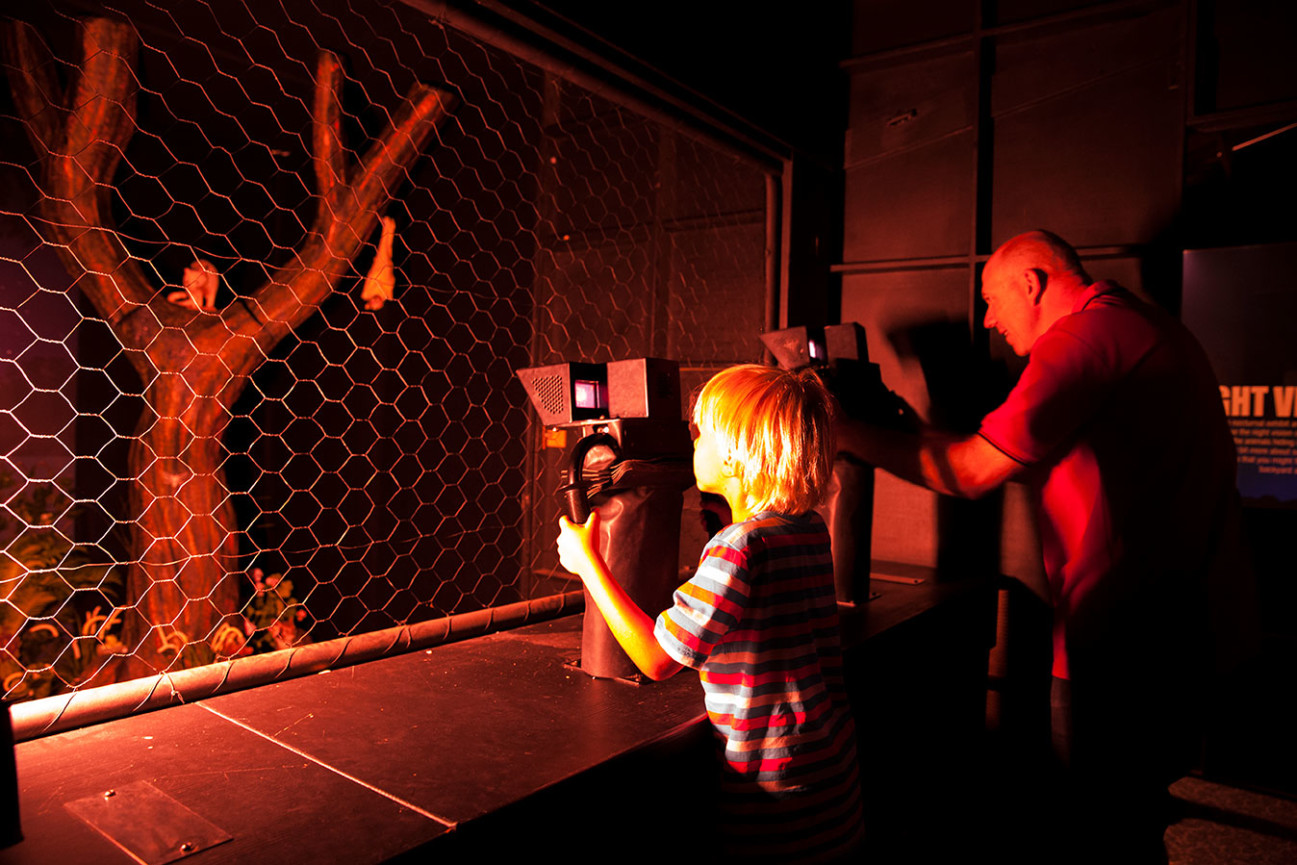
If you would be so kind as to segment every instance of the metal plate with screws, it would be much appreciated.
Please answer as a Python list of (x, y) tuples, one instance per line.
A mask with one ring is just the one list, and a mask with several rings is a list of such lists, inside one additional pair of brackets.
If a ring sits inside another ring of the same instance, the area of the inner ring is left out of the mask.
[(163, 865), (231, 840), (232, 836), (147, 782), (141, 781), (106, 790), (98, 795), (68, 802), (65, 807), (144, 865)]

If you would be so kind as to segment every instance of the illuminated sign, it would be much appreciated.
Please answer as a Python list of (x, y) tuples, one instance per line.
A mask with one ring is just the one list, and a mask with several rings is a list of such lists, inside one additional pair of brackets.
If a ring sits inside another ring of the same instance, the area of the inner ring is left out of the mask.
[(1297, 291), (1292, 283), (1297, 270), (1297, 243), (1185, 251), (1182, 318), (1206, 349), (1217, 375), (1223, 407), (1233, 435), (1238, 457), (1238, 491), (1249, 504), (1273, 507), (1297, 507), (1297, 468), (1294, 435), (1297, 431), (1297, 344), (1291, 336), (1297, 317)]

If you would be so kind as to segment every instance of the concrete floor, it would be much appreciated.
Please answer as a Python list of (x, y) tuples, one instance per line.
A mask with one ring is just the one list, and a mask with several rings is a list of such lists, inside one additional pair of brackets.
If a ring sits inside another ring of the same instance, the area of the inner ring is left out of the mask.
[(1235, 788), (1190, 777), (1177, 782), (1171, 789), (1181, 818), (1167, 829), (1166, 842), (1172, 865), (1290, 865), (1297, 862), (1297, 801)]

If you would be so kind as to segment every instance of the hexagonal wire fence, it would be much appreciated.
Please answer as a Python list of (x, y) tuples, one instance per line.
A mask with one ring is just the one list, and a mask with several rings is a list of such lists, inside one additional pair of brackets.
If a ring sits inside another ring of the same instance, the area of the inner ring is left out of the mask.
[(0, 113), (0, 669), (5, 699), (23, 699), (522, 601), (580, 587), (555, 568), (555, 454), (548, 452), (514, 370), (550, 362), (660, 356), (680, 360), (687, 390), (723, 364), (760, 359), (765, 296), (767, 172), (753, 163), (457, 29), (411, 4), (379, 0), (253, 3), (33, 0), (7, 22)]

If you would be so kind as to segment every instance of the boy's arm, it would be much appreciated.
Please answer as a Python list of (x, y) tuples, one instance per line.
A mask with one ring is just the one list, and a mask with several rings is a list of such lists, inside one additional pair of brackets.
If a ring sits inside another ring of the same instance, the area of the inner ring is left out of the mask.
[(592, 599), (619, 643), (639, 669), (651, 679), (660, 680), (675, 674), (682, 666), (665, 652), (654, 636), (654, 620), (644, 613), (609, 572), (607, 565), (597, 550), (598, 526), (598, 512), (593, 510), (585, 525), (574, 524), (561, 516), (558, 543), (561, 564), (566, 568), (581, 577)]

